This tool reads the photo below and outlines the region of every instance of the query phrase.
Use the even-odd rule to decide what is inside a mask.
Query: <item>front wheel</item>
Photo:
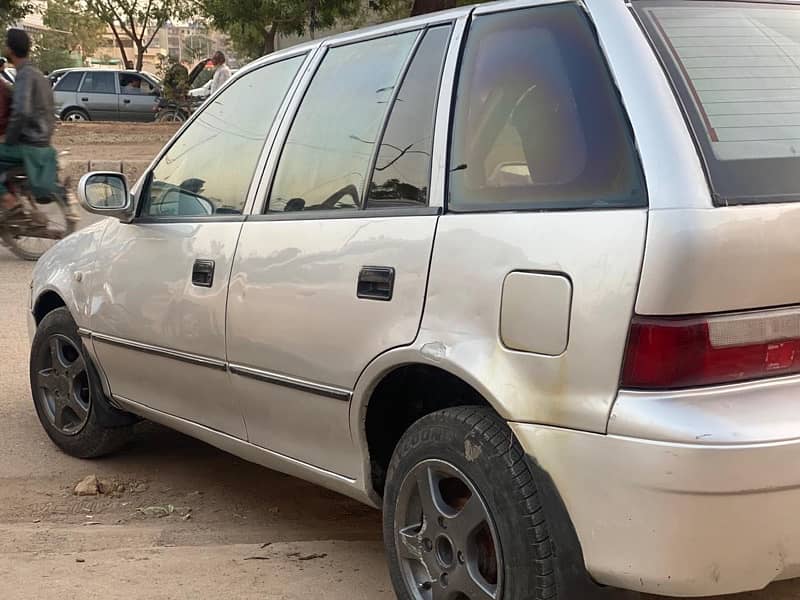
[[[384,538],[392,581],[398,598],[404,600],[527,600],[537,598],[558,599],[552,545],[532,474],[523,451],[505,422],[488,408],[469,406],[443,410],[424,417],[411,426],[398,444],[389,467],[384,498]]]
[[[40,323],[33,339],[30,360],[30,380],[35,410],[44,429],[53,442],[67,454],[80,458],[95,458],[111,453],[125,445],[131,439],[134,417],[116,409],[107,402],[96,371],[85,351],[75,323],[67,308],[59,308],[47,314]]]
[[[186,116],[183,112],[179,110],[167,109],[159,112],[156,117],[156,122],[160,122],[163,123],[167,122],[182,123],[186,120]]]

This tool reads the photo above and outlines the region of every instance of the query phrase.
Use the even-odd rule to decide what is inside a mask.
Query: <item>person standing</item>
[[[231,71],[226,62],[226,58],[224,53],[220,51],[216,51],[212,58],[212,62],[215,66],[215,70],[210,91],[212,95],[225,84],[231,77]]]
[[[6,187],[6,175],[9,169],[19,166],[24,166],[30,187],[36,198],[62,194],[64,190],[57,182],[57,154],[51,143],[55,125],[55,116],[53,92],[47,79],[29,62],[28,57],[31,47],[31,40],[27,33],[20,29],[9,29],[6,36],[5,55],[16,68],[17,75],[12,94],[11,112],[7,127],[5,143],[0,144],[0,221],[12,218],[22,210],[16,198]],[[47,225],[46,215],[35,213],[32,217],[35,221],[41,217],[43,221],[36,224]]]
[[[6,69],[6,59],[0,56],[0,78],[10,85],[14,85],[14,79],[11,75]]]

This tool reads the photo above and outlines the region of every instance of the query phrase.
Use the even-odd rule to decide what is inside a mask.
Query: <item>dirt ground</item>
[[[104,160],[151,160],[178,129],[178,125],[171,123],[160,124],[154,123],[121,123],[99,122],[71,123],[59,122],[54,138],[54,144],[58,149],[63,160],[79,160],[83,161]]]
[[[383,557],[379,513],[336,494],[243,461],[187,437],[150,424],[142,424],[134,442],[125,452],[96,462],[68,458],[54,447],[39,425],[31,403],[27,371],[28,344],[25,321],[31,267],[0,248],[0,345],[4,361],[0,373],[0,600],[168,600],[228,598],[270,600],[388,600],[393,598]],[[172,133],[165,127],[146,125],[69,124],[58,129],[57,145],[83,157],[122,160],[134,151],[149,159]],[[777,584],[764,592],[731,597],[727,600],[800,600],[800,583]],[[92,473],[111,484],[112,493],[81,498],[72,493],[77,482]]]

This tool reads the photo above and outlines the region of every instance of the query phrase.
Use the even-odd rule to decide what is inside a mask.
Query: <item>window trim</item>
[[[111,74],[114,85],[115,91],[111,92],[85,91],[81,89],[87,78],[90,73],[89,71],[85,71],[82,78],[78,89],[75,93],[82,94],[98,94],[115,95],[119,95],[118,77],[114,76],[116,74],[112,71],[108,71],[98,70],[95,72],[99,74],[107,72]]]
[[[516,0],[515,2],[498,6],[491,4],[478,5],[470,12],[460,43],[451,89],[449,125],[447,133],[447,142],[444,166],[443,214],[463,215],[478,214],[595,211],[641,210],[649,207],[649,192],[646,175],[636,136],[636,132],[600,37],[595,22],[583,2],[572,0]],[[480,206],[456,211],[450,207],[450,182],[453,139],[455,129],[456,99],[461,78],[464,57],[473,25],[477,18],[512,12],[537,10],[541,8],[570,4],[575,5],[582,13],[589,27],[622,118],[623,124],[626,128],[631,146],[631,156],[642,187],[642,202],[625,206],[568,206],[564,202],[548,204],[543,203],[508,206],[493,209]]]
[[[78,94],[84,78],[86,72],[80,71],[70,71],[61,76],[56,83],[53,89],[54,92],[71,93]],[[77,74],[78,76],[78,84],[75,90],[68,90],[58,89],[59,85],[70,75]]]
[[[404,83],[411,65],[429,28],[424,28],[418,32],[415,40],[404,63],[399,72],[397,82],[388,101],[388,108],[385,113],[377,132],[373,146],[371,156],[367,168],[363,186],[360,191],[361,195],[361,205],[358,210],[367,210],[368,191],[374,175],[374,171],[389,121],[391,117],[400,90]]]
[[[448,35],[440,65],[439,76],[433,104],[433,114],[430,122],[431,132],[431,153],[428,170],[428,190],[424,206],[430,206],[430,192],[433,176],[434,146],[436,137],[436,126],[438,113],[439,99],[442,94],[442,90],[445,64],[453,37],[455,27],[454,23],[437,23],[423,29],[415,42],[407,61],[402,70],[396,87],[389,102],[389,107],[378,133],[367,173],[368,173],[362,193],[363,202],[361,210],[376,210],[382,207],[370,208],[368,200],[368,191],[374,179],[377,162],[384,140],[385,134],[394,112],[397,98],[401,89],[405,84],[410,69],[424,40],[431,30],[443,27],[449,27]],[[418,208],[409,204],[408,209]]]
[[[207,216],[154,216],[141,214],[144,207],[144,199],[150,190],[155,169],[183,135],[218,96],[231,86],[227,85],[216,92],[206,101],[202,108],[196,111],[162,149],[147,169],[141,187],[138,191],[136,201],[136,213],[131,223],[179,223],[184,222],[199,223],[244,221],[252,211],[262,172],[264,157],[270,154],[276,133],[280,127],[287,108],[314,55],[314,51],[304,49],[280,55],[273,60],[261,62],[252,68],[243,69],[235,74],[231,83],[267,67],[300,57],[304,57],[287,90],[281,103],[258,156],[250,182],[241,215],[232,215],[228,214]]]
[[[402,83],[405,73],[416,50],[428,27],[427,24],[416,24],[398,28],[393,28],[354,38],[347,37],[341,40],[334,38],[323,41],[315,51],[314,63],[310,65],[297,95],[285,117],[285,123],[276,142],[274,155],[268,176],[268,183],[259,212],[254,214],[263,215],[282,214],[280,213],[269,213],[269,205],[276,177],[289,135],[312,83],[330,50],[336,48],[416,32],[417,36],[398,75],[398,81]],[[331,211],[319,211],[327,213],[354,213],[364,211],[363,188],[361,192],[361,205],[355,209],[338,209]],[[391,97],[388,109],[384,115],[380,130],[382,132],[390,113],[400,85],[396,85]],[[376,138],[368,166],[367,173],[371,174],[371,168],[376,158],[379,144]],[[306,210],[289,213],[300,214]],[[366,179],[366,187],[372,179]]]
[[[158,92],[158,86],[154,81],[142,74],[134,73],[129,73],[121,71],[117,75],[117,86],[119,90],[119,95],[122,96],[145,97],[150,97],[154,96],[154,92]],[[149,85],[153,90],[153,92],[147,93],[141,93],[135,94],[125,93],[124,88],[121,83],[121,79],[123,76],[132,77],[138,77],[141,82]]]

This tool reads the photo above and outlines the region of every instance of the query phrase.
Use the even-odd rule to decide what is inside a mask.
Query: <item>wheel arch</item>
[[[55,310],[62,307],[67,307],[66,303],[59,293],[52,289],[45,289],[37,297],[33,305],[33,314],[36,325],[38,326],[46,315]]]
[[[386,471],[394,449],[402,436],[411,424],[424,416],[445,408],[470,405],[487,407],[505,421],[509,418],[500,401],[487,392],[480,382],[446,361],[435,362],[414,348],[392,350],[375,360],[362,374],[354,392],[351,408],[351,424],[354,439],[362,451],[364,492],[375,507],[381,507]],[[581,545],[568,510],[552,477],[539,463],[535,457],[528,455],[526,459],[539,494],[557,552],[557,574],[559,598],[591,598],[595,600],[618,598],[619,591],[597,585],[588,574]],[[449,401],[444,397],[428,404],[422,403],[422,410],[401,411],[401,418],[393,419],[392,407],[406,408],[409,402],[397,403],[391,393],[392,386],[398,386],[398,380],[404,379],[401,389],[406,394],[419,388],[419,374],[435,379],[434,392],[457,389],[462,393]],[[407,375],[412,374],[413,385],[408,385]]]
[[[390,351],[377,358],[363,371],[354,391],[350,414],[351,432],[363,458],[362,473],[364,490],[375,505],[380,506],[386,470],[394,449],[405,431],[416,420],[435,411],[450,407],[472,405],[490,407],[502,418],[508,418],[500,403],[489,395],[479,381],[445,361],[434,361],[415,348],[402,348]]]

